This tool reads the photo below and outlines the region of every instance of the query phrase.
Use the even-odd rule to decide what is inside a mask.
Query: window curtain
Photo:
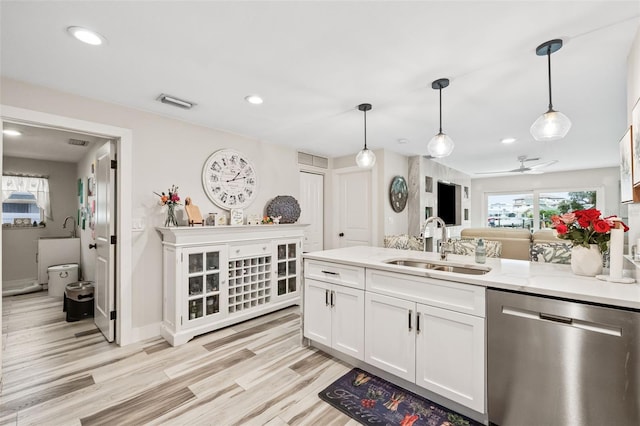
[[[6,201],[14,192],[26,192],[31,194],[35,197],[37,206],[43,210],[45,215],[46,219],[53,220],[51,210],[48,179],[40,177],[5,176],[2,177],[2,178],[2,202]]]

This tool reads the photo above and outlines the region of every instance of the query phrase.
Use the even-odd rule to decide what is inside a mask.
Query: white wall
[[[617,167],[606,168],[553,173],[546,173],[538,175],[523,174],[489,178],[473,179],[471,183],[471,227],[486,227],[486,193],[534,190],[564,190],[576,188],[593,188],[604,187],[604,202],[603,215],[620,215],[620,173]]]
[[[131,129],[133,136],[132,152],[133,164],[132,188],[120,188],[131,193],[134,223],[137,219],[145,225],[144,231],[133,233],[132,252],[133,319],[132,327],[141,329],[161,322],[162,275],[161,237],[154,227],[164,225],[164,211],[157,204],[158,198],[152,193],[166,191],[174,184],[179,186],[179,193],[182,199],[189,195],[203,213],[212,212],[223,212],[209,201],[202,188],[201,180],[202,164],[211,153],[221,148],[231,148],[241,151],[253,160],[260,180],[258,197],[246,210],[245,215],[262,214],[268,201],[278,195],[290,195],[299,198],[299,182],[296,150],[282,147],[156,115],[3,78],[1,83],[0,103],[11,106],[49,113],[124,128]]]
[[[65,236],[71,234],[70,221],[68,229],[61,229],[66,216],[77,217],[77,194],[76,165],[72,163],[4,157],[3,162],[3,172],[9,172],[42,175],[49,175],[49,180],[51,208],[53,219],[47,221],[47,226],[27,229],[2,229],[2,281],[21,279],[34,278],[38,276],[36,259],[37,245],[38,238],[42,236]]]

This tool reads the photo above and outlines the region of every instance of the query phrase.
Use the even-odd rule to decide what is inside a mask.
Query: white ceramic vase
[[[585,276],[595,276],[602,273],[603,265],[603,256],[599,249],[597,244],[590,244],[589,248],[580,245],[572,247],[571,256],[571,267],[574,274]]]

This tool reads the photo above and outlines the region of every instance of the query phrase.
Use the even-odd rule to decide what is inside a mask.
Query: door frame
[[[115,282],[117,319],[116,324],[116,343],[121,346],[133,343],[132,314],[132,193],[132,130],[99,123],[0,104],[0,127],[5,121],[39,126],[45,126],[66,131],[86,133],[116,140],[117,161],[116,178],[119,183],[119,189],[116,196],[116,226],[115,230],[117,238],[115,264]],[[3,147],[0,143],[0,159],[2,156]],[[0,312],[0,326],[2,321]]]
[[[327,185],[327,178],[326,169],[318,169],[311,167],[305,167],[303,166],[299,168],[299,182],[301,179],[301,174],[304,173],[310,174],[317,175],[322,177],[322,202],[323,206],[322,213],[322,250],[325,250],[327,245],[326,240],[327,242],[327,205],[326,201]],[[302,194],[300,194],[300,198],[302,198]]]
[[[377,187],[378,177],[377,166],[367,170],[355,166],[343,168],[332,170],[332,193],[333,205],[338,207],[332,210],[331,243],[333,248],[339,247],[339,241],[338,232],[340,223],[339,208],[340,210],[339,197],[340,193],[339,186],[340,181],[339,176],[345,174],[360,172],[370,172],[370,186],[371,192],[370,197],[371,203],[370,207],[371,211],[371,227],[370,231],[371,245],[376,246],[379,244],[378,239],[379,232],[378,231],[378,202]]]

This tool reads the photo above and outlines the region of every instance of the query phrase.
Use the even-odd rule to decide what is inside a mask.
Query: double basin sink
[[[442,262],[440,263],[431,261],[412,259],[396,259],[383,262],[385,263],[395,265],[410,267],[428,270],[448,272],[472,275],[483,275],[489,272],[491,269],[487,267],[455,264]]]

